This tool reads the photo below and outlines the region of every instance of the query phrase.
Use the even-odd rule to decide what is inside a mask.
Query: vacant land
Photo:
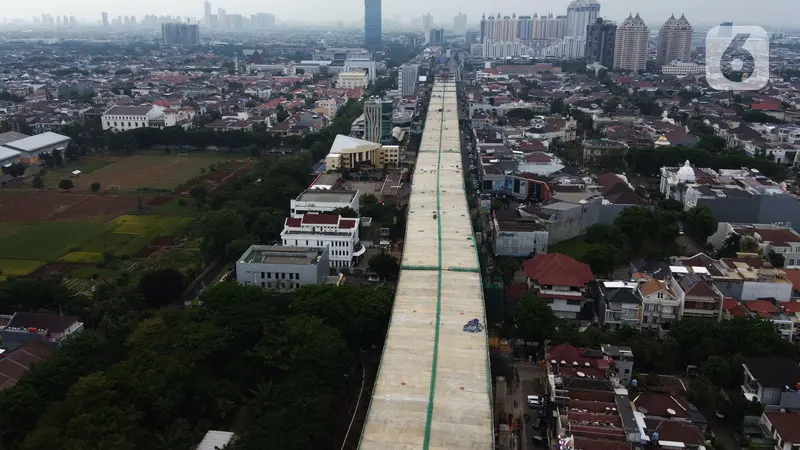
[[[81,242],[96,236],[106,230],[107,225],[89,222],[45,222],[32,225],[19,232],[0,239],[0,259],[19,259],[53,261],[70,252],[72,248],[78,249]]]
[[[560,253],[575,258],[576,260],[580,260],[585,256],[589,246],[583,239],[582,236],[557,243],[548,247],[548,253]]]
[[[86,194],[82,195],[49,191],[25,191],[11,189],[0,193],[0,222],[13,222],[13,224],[3,224],[0,228],[0,237],[8,234],[7,229],[16,231],[15,228],[25,227],[25,223],[52,221],[90,221],[107,220],[137,208],[138,202],[136,197],[130,196],[106,196]]]
[[[111,186],[118,186],[121,191],[134,191],[139,189],[170,190],[200,175],[202,171],[209,170],[209,165],[221,163],[225,159],[217,154],[191,154],[187,156],[163,155],[136,155],[128,157],[104,166],[87,174],[83,174],[73,179],[74,187],[73,191],[89,191],[92,183],[98,182],[101,186],[101,191],[106,191]],[[67,173],[72,172],[74,166],[70,164],[67,168]],[[54,180],[56,186],[59,180]]]

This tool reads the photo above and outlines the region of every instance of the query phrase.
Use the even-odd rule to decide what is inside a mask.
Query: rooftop
[[[315,265],[326,250],[322,248],[308,247],[288,247],[257,245],[253,245],[240,257],[239,262],[249,264],[272,264],[295,265]]]
[[[351,203],[354,198],[358,195],[358,191],[341,191],[329,190],[325,191],[317,190],[306,190],[297,197],[296,201],[307,202],[338,203]]]
[[[31,151],[35,151],[46,147],[69,142],[71,138],[70,137],[51,132],[46,132],[44,133],[28,137],[15,141],[7,143],[6,146],[15,150],[30,152]]]
[[[40,330],[45,330],[50,333],[62,333],[74,324],[79,321],[79,318],[74,316],[68,316],[45,313],[16,312],[13,316],[11,320],[7,325],[7,329],[12,329],[27,330],[33,328]]]

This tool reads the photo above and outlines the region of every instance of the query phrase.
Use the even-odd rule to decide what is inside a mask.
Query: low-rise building
[[[750,300],[741,302],[744,307],[751,317],[758,317],[765,320],[771,321],[782,337],[792,343],[793,337],[793,320],[788,316],[774,303],[764,299],[758,300]]]
[[[795,450],[800,448],[800,412],[794,411],[785,411],[769,412],[765,411],[761,416],[759,423],[761,429],[765,436],[775,441],[775,450]]]
[[[359,241],[359,218],[344,218],[336,214],[328,214],[308,213],[299,218],[288,217],[285,222],[284,229],[281,234],[282,244],[287,247],[298,247],[311,246],[328,248],[331,267],[336,269],[349,268],[357,264],[366,251]]]
[[[315,285],[324,284],[329,272],[329,252],[327,247],[289,247],[258,245],[252,245],[236,262],[236,277],[238,282],[245,285],[259,286],[266,289],[273,289],[287,291],[306,285]]]
[[[606,281],[598,284],[599,291],[598,316],[602,321],[602,325],[608,329],[614,330],[624,326],[632,327],[636,329],[640,329],[642,325],[643,299],[641,294],[638,289],[638,284],[634,282],[618,281]]]
[[[336,87],[342,89],[367,88],[369,82],[369,78],[365,72],[342,72],[338,74]]]
[[[342,168],[347,169],[357,168],[361,166],[369,166],[381,169],[389,167],[398,167],[402,159],[402,148],[397,145],[386,145],[343,135],[337,135],[325,160],[326,170],[330,171]]]
[[[35,364],[52,356],[53,348],[46,344],[40,341],[28,341],[12,350],[4,352],[0,354],[0,390],[4,390],[15,386],[34,364]]]
[[[39,162],[40,155],[44,153],[51,153],[55,150],[64,151],[69,144],[71,138],[67,136],[51,132],[47,132],[31,136],[27,136],[19,133],[10,132],[0,134],[0,161],[4,164],[8,164],[12,162],[18,162],[24,164],[35,164]]]
[[[542,254],[525,261],[523,268],[529,291],[535,293],[549,303],[555,315],[563,319],[578,320],[585,318],[589,320],[594,319],[593,298],[588,285],[596,279],[589,266],[570,257],[562,254]]]
[[[2,338],[2,347],[9,349],[13,349],[27,342],[36,341],[42,342],[52,347],[60,347],[65,339],[83,330],[83,324],[78,317],[43,313],[16,312],[12,317],[7,326],[0,331]]]
[[[743,363],[744,383],[741,387],[743,394],[747,400],[756,401],[768,406],[787,407],[797,408],[800,402],[800,365],[795,361],[789,358],[776,356],[769,356],[757,358],[749,358]]]
[[[538,221],[524,218],[516,210],[499,210],[492,214],[492,239],[495,256],[527,257],[533,254],[542,254],[547,253],[549,234],[546,230],[545,226]]]
[[[120,106],[114,105],[103,113],[101,120],[102,130],[120,131],[124,131],[141,128],[149,127],[151,120],[163,119],[163,108],[153,105],[131,106]]]
[[[294,218],[301,218],[307,213],[329,213],[340,208],[350,208],[358,212],[359,210],[359,191],[355,190],[351,191],[309,189],[300,194],[297,198],[290,201],[290,215]]]

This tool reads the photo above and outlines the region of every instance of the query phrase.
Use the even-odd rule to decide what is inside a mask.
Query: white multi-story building
[[[569,36],[543,50],[543,56],[548,57],[552,57],[564,59],[583,59],[585,55],[586,39],[582,37],[577,37]]]
[[[483,48],[482,57],[488,59],[496,59],[509,57],[528,56],[535,56],[535,49],[531,48],[521,41],[495,41],[488,39],[486,39],[483,44]]]
[[[335,214],[320,214],[308,213],[299,218],[290,217],[286,219],[284,229],[281,234],[282,244],[287,247],[317,247],[329,249],[330,266],[337,269],[354,267],[365,252],[365,248],[360,244],[358,235],[360,218],[344,218]]]
[[[400,72],[398,78],[398,89],[403,97],[416,95],[415,94],[419,78],[419,64],[407,64],[400,67]]]
[[[644,71],[646,68],[646,62],[649,32],[648,27],[638,13],[635,17],[631,15],[618,27],[615,40],[615,46],[614,69],[619,69],[629,71]]]
[[[340,72],[337,78],[337,88],[351,89],[362,88],[366,88],[369,80],[367,74],[363,72]]]
[[[366,73],[368,80],[373,83],[377,77],[377,66],[376,62],[368,58],[349,58],[344,61],[343,71],[348,72],[361,72]]]
[[[575,0],[570,3],[567,10],[566,36],[582,37],[586,37],[587,31],[587,26],[594,24],[599,15],[601,5],[595,0]]]
[[[158,120],[164,118],[163,108],[155,105],[129,106],[118,106],[114,105],[103,113],[101,120],[102,130],[124,131],[141,128],[150,127],[150,120]]]
[[[662,74],[666,75],[681,76],[685,76],[705,73],[705,67],[706,66],[690,62],[676,62],[662,66]]]

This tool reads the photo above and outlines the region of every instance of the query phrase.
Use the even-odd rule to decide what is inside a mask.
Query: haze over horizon
[[[673,14],[685,14],[690,21],[697,24],[731,21],[740,25],[794,25],[793,18],[800,16],[800,3],[796,0],[760,0],[757,5],[753,2],[674,0],[667,2],[650,1],[646,4],[629,0],[601,0],[601,16],[613,20],[622,20],[630,13],[640,13],[647,23],[661,22]],[[37,2],[7,2],[0,17],[30,19],[43,13],[75,16],[80,20],[98,22],[102,11],[108,12],[110,17],[134,15],[139,18],[148,14],[201,18],[203,14],[203,0],[177,0],[167,3],[157,0],[144,0],[123,4],[105,4],[93,1],[79,0],[68,2],[61,0],[41,0]],[[453,16],[460,12],[467,14],[469,24],[476,24],[482,14],[526,15],[551,13],[564,15],[570,0],[558,0],[532,3],[524,0],[503,0],[491,3],[477,2],[468,5],[454,0],[447,0],[434,3],[422,0],[407,0],[402,2],[384,1],[382,5],[384,19],[399,16],[404,22],[427,13],[433,14],[436,25],[451,25]],[[275,4],[253,0],[211,0],[212,12],[222,7],[229,14],[249,15],[262,12],[275,14],[281,21],[307,22],[358,21],[363,17],[364,0],[339,0],[334,2],[318,0],[297,0]]]

